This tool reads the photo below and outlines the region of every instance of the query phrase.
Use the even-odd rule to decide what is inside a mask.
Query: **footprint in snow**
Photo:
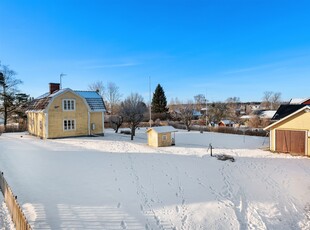
[[[120,208],[121,207],[121,203],[119,202],[117,206],[117,208]]]
[[[121,221],[121,225],[122,229],[127,229],[126,223],[123,221]]]
[[[183,225],[185,223],[187,219],[187,215],[185,216],[184,217],[182,220]]]

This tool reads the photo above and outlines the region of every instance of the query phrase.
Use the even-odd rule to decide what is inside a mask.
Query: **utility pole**
[[[150,119],[149,117],[150,129],[151,127],[151,110],[152,104],[151,106],[152,101],[151,96],[151,78],[149,75],[149,100],[150,100],[149,104],[150,102],[149,107],[149,111]]]

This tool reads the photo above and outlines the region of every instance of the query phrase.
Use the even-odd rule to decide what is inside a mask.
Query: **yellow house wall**
[[[95,129],[93,130],[91,125],[91,133],[94,134],[102,134],[104,133],[103,128],[104,123],[103,118],[104,120],[103,116],[103,112],[91,112],[90,115],[90,122],[91,124],[95,124]]]
[[[60,95],[55,98],[50,105],[48,111],[48,138],[53,138],[73,136],[80,136],[89,134],[88,121],[88,108],[85,101],[79,96],[71,92],[67,92]],[[64,99],[75,99],[75,111],[64,111],[63,108],[63,103],[62,105]],[[63,130],[63,121],[66,119],[71,120],[75,120],[75,130]]]
[[[158,147],[158,142],[157,133],[152,130],[147,133],[148,135],[148,144],[149,146]]]
[[[148,132],[148,145],[156,147],[160,147],[171,146],[172,142],[171,137],[171,133],[158,133],[152,130]],[[164,136],[162,135],[166,135],[166,140],[164,141],[162,137]]]
[[[160,147],[171,146],[171,133],[159,133],[158,136],[158,146]],[[164,139],[162,138],[165,134],[166,136],[166,140],[162,140]]]
[[[46,138],[46,118],[44,112],[28,112],[27,116],[28,120],[28,132],[33,135],[38,136],[42,138]]]
[[[306,155],[310,155],[310,139],[309,135],[310,131],[310,112],[307,113],[303,111],[300,113],[296,114],[282,122],[279,123],[270,130],[270,149],[271,151],[275,151],[275,130],[293,130],[308,131],[306,132],[307,140],[307,145],[306,147],[307,151]]]

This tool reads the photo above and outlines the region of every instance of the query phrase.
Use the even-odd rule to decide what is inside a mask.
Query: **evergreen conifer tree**
[[[157,113],[162,113],[167,112],[167,102],[166,98],[165,93],[161,85],[159,84],[158,84],[153,95],[152,102],[152,112]]]

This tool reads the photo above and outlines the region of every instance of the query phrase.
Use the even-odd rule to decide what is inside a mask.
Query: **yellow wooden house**
[[[27,112],[28,130],[30,134],[40,137],[44,139],[49,138],[55,138],[90,135],[104,135],[104,114],[106,110],[102,97],[95,91],[80,91],[72,90],[68,88],[64,89],[59,89],[59,83],[50,83],[50,88],[49,92],[33,100],[29,106]]]
[[[148,129],[147,131],[148,141],[148,145],[150,146],[157,147],[161,147],[170,146],[175,144],[175,132],[177,132],[178,131],[171,126],[161,126],[159,127],[153,127]]]
[[[276,152],[291,153],[293,154],[310,156],[310,106],[306,105],[291,113],[285,116],[274,123],[266,127],[264,130],[270,130],[270,150]]]

